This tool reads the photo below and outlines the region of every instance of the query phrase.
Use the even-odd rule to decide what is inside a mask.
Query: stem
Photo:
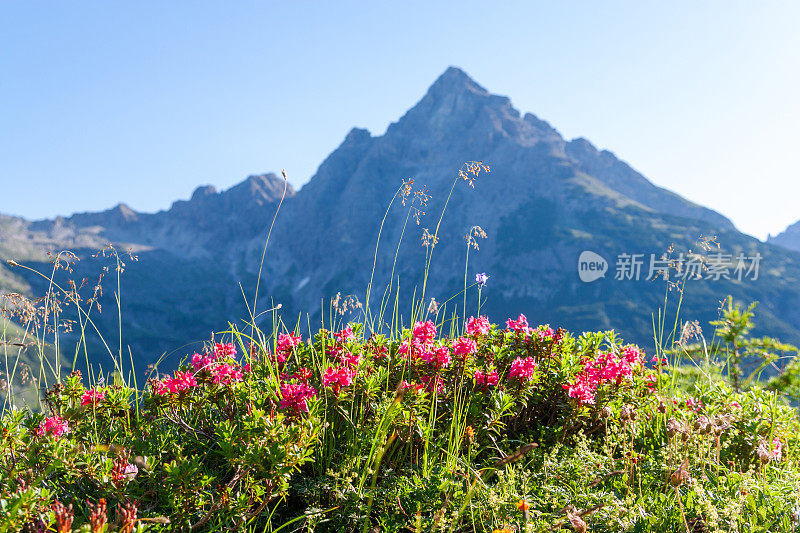
[[[286,195],[288,187],[288,181],[286,171],[282,170],[282,175],[284,179],[284,190],[282,196],[272,220],[263,249],[258,273],[253,306],[253,313],[257,313],[257,304],[260,281],[264,263],[266,251],[276,219]]]

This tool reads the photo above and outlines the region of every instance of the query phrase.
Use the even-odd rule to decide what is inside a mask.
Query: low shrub
[[[690,386],[674,363],[622,342],[612,331],[576,335],[546,326],[531,327],[523,315],[498,327],[483,317],[472,317],[463,324],[423,321],[390,335],[365,334],[360,323],[301,337],[300,331],[229,331],[226,339],[188,356],[175,372],[149,380],[143,391],[114,379],[88,387],[76,371],[46,392],[46,412],[6,411],[0,425],[0,529],[32,531],[254,530],[363,531],[545,531],[563,528],[584,531],[791,531],[798,524],[798,422],[795,410],[774,393],[756,386],[738,392],[717,373],[698,372]]]

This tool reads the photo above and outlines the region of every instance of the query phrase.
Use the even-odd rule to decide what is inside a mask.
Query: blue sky
[[[582,136],[615,153],[658,184],[726,214],[741,230],[762,238],[800,219],[800,135],[800,42],[798,2],[416,2],[148,2],[1,2],[0,16],[0,212],[38,218],[109,208],[122,200],[141,212],[162,209],[203,183],[227,188],[252,173],[286,169],[294,186],[301,186],[354,125],[379,134],[414,104],[446,66],[457,65],[492,92],[510,96],[515,106],[547,120],[568,138]]]

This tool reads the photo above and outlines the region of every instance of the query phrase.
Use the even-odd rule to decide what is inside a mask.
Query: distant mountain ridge
[[[795,251],[800,251],[800,221],[790,225],[782,232],[777,235],[773,236],[772,235],[768,236],[767,242]]]
[[[419,244],[422,228],[434,229],[459,167],[466,161],[481,160],[492,166],[492,173],[479,175],[472,190],[466,182],[456,183],[441,225],[425,297],[443,302],[464,288],[465,234],[477,224],[489,235],[470,256],[469,277],[484,271],[490,274],[484,309],[498,322],[523,311],[533,321],[562,325],[573,330],[615,328],[632,340],[647,343],[652,339],[652,315],[664,301],[664,283],[613,280],[614,258],[621,253],[659,254],[674,242],[680,250],[693,248],[699,235],[717,235],[726,253],[762,254],[764,268],[759,279],[693,282],[684,293],[684,316],[705,321],[715,317],[715,303],[730,293],[740,300],[760,300],[763,332],[800,342],[800,255],[743,235],[723,216],[655,185],[609,151],[596,149],[587,139],[565,140],[551,125],[529,113],[522,115],[506,97],[491,94],[462,71],[451,66],[433,84],[422,99],[379,137],[355,127],[323,162],[309,182],[296,192],[289,187],[266,254],[257,314],[280,302],[285,318],[308,312],[316,320],[324,314],[321,302],[339,292],[363,298],[370,277],[379,227],[386,209],[403,179],[414,178],[415,187],[425,186],[431,197],[420,225],[407,221],[407,207],[395,201],[384,224],[377,256],[372,305],[381,298],[385,286],[399,283],[404,317],[415,286],[419,292],[425,249]],[[83,255],[111,240],[138,253],[140,264],[128,268],[124,282],[125,340],[146,363],[189,340],[208,337],[210,332],[248,315],[239,287],[252,296],[267,230],[284,191],[284,179],[264,173],[219,193],[211,186],[197,188],[189,200],[174,201],[170,209],[153,214],[139,214],[123,204],[107,211],[33,222],[11,217],[0,217],[0,256],[43,265],[45,249],[75,248]],[[610,274],[594,283],[582,283],[577,276],[577,259],[582,250],[593,250],[610,261]],[[0,270],[0,287],[25,286],[32,292],[43,287],[34,278]]]

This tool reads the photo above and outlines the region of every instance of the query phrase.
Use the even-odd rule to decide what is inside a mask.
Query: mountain
[[[768,236],[767,242],[783,247],[790,250],[800,251],[800,221],[799,221],[787,227],[787,229],[775,236]]]
[[[446,313],[462,309],[468,232],[478,225],[488,234],[470,254],[466,273],[470,284],[477,271],[492,276],[481,294],[486,300],[483,309],[497,322],[524,312],[530,320],[576,330],[616,328],[628,340],[652,345],[653,323],[669,286],[662,281],[618,280],[614,276],[619,254],[661,255],[673,243],[677,253],[695,249],[698,237],[714,235],[723,247],[713,252],[760,259],[758,275],[690,281],[683,291],[682,317],[706,322],[716,317],[716,304],[729,294],[742,301],[759,300],[760,333],[775,335],[789,342],[800,342],[800,254],[741,234],[726,217],[657,186],[607,150],[599,150],[584,138],[565,140],[551,125],[531,114],[520,114],[506,97],[491,94],[462,71],[451,67],[435,81],[423,98],[381,136],[356,127],[322,163],[310,181],[297,192],[288,188],[260,270],[266,234],[284,192],[284,180],[272,174],[253,176],[225,192],[201,186],[187,199],[155,214],[138,213],[122,204],[108,211],[33,222],[11,217],[0,218],[0,256],[47,269],[45,251],[69,247],[85,260],[75,266],[78,276],[90,271],[90,253],[109,241],[139,257],[134,265],[129,260],[122,281],[123,339],[141,368],[168,352],[171,363],[191,349],[184,342],[201,340],[249,315],[241,292],[252,298],[260,271],[258,315],[278,303],[289,328],[306,312],[312,325],[330,317],[327,301],[338,293],[356,296],[363,302],[375,260],[371,308],[376,314],[390,281],[400,314],[408,321],[412,296],[421,297],[426,250],[421,244],[422,229],[434,232],[445,204],[424,296],[448,303]],[[37,293],[46,289],[46,281],[7,267],[0,272],[0,287]],[[578,259],[587,250],[607,260],[606,277],[584,283],[578,276]],[[457,177],[466,161],[482,161],[492,167],[470,183]],[[430,198],[424,207],[416,203],[420,196],[396,197],[402,182],[413,178],[413,191],[425,187]],[[106,311],[100,321],[113,346],[116,342],[115,313]],[[474,287],[468,291],[468,314],[475,314],[477,294]],[[417,225],[411,206],[425,212]],[[300,326],[309,328],[304,314]]]

